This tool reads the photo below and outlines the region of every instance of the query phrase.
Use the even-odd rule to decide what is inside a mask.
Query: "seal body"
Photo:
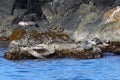
[[[92,39],[88,40],[88,43],[92,43],[90,44],[95,45],[103,44],[101,40],[99,38],[95,37],[96,38],[90,38]]]
[[[89,41],[85,41],[82,45],[83,49],[88,50],[92,49],[93,45],[89,43],[87,42]]]
[[[20,50],[24,52],[25,51],[32,55],[33,57],[37,58],[42,59],[51,54],[54,54],[55,50],[54,48],[50,48],[47,46],[43,44],[42,46],[28,47],[21,47]]]
[[[36,26],[37,24],[35,22],[31,21],[20,21],[18,24],[18,25],[23,26]]]
[[[84,42],[82,46],[84,48],[82,49],[88,50],[93,49],[93,46],[96,46],[100,44],[103,44],[101,40],[95,37],[96,38],[92,38],[89,40]]]

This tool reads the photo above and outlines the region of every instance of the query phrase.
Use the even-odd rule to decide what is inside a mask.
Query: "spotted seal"
[[[25,27],[26,26],[32,26],[39,27],[35,22],[31,21],[21,21],[17,23],[19,24],[17,25]]]
[[[84,42],[82,46],[84,48],[82,49],[88,50],[93,49],[93,46],[96,46],[100,44],[102,45],[103,43],[99,38],[95,37],[90,39],[89,40]]]
[[[39,44],[41,45],[30,47],[21,47],[20,50],[24,52],[25,50],[27,52],[36,58],[40,58],[41,59],[45,58],[45,56],[47,56],[51,54],[54,54],[55,50],[54,46],[53,48],[52,46],[51,48],[45,44]]]
[[[89,41],[88,39],[88,43],[93,44],[91,45],[96,45],[103,44],[103,43],[99,38],[95,37],[93,39],[92,37]]]
[[[83,49],[88,50],[92,49],[93,45],[89,43],[87,42],[89,41],[85,41],[82,45]]]

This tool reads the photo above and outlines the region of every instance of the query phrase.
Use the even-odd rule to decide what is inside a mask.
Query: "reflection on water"
[[[49,60],[37,61],[36,63],[36,60],[28,60],[14,61],[10,61],[3,58],[2,59],[3,53],[7,50],[5,49],[0,49],[0,80],[120,80],[120,56],[115,56],[115,55],[110,56],[99,59],[82,60],[74,59],[65,59]]]

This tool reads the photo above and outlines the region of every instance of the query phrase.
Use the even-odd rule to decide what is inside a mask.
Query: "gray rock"
[[[99,47],[93,46],[93,53],[102,53],[102,51]]]

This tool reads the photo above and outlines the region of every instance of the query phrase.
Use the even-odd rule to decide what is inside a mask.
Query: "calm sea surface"
[[[74,59],[65,59],[47,60],[38,61],[34,60],[29,60],[13,61],[7,60],[2,57],[5,51],[6,53],[7,49],[0,48],[0,80],[120,80],[120,56],[116,55],[111,56],[107,56],[103,58],[99,59],[82,60]],[[108,54],[110,54],[109,52]]]

